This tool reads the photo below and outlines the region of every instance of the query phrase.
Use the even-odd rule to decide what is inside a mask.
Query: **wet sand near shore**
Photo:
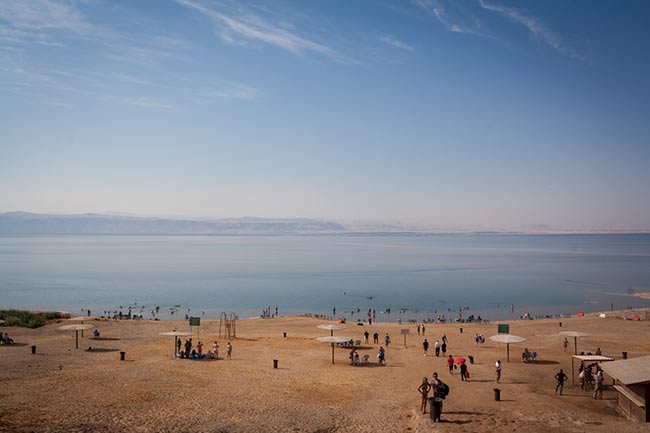
[[[208,350],[216,338],[220,344],[220,359],[216,361],[184,361],[173,358],[173,338],[157,335],[173,329],[187,330],[187,322],[90,320],[101,332],[102,339],[81,338],[79,351],[74,349],[74,334],[56,330],[67,322],[53,323],[41,329],[3,328],[20,344],[0,347],[0,432],[256,432],[260,431],[315,432],[481,432],[504,431],[596,432],[650,432],[650,426],[628,420],[615,412],[615,391],[606,388],[603,400],[596,400],[569,381],[562,396],[554,395],[554,374],[562,367],[570,376],[573,341],[565,354],[558,331],[577,330],[593,334],[578,340],[578,350],[594,352],[599,346],[604,354],[620,359],[624,350],[630,358],[650,354],[650,321],[621,320],[613,316],[634,316],[635,312],[612,312],[604,319],[594,315],[565,319],[554,319],[510,322],[510,333],[529,339],[524,343],[510,345],[510,363],[505,362],[507,347],[487,340],[483,347],[475,347],[473,337],[477,332],[487,337],[497,333],[497,324],[427,324],[425,336],[418,336],[414,325],[380,323],[362,327],[352,324],[335,334],[363,341],[364,330],[384,336],[388,332],[393,340],[386,353],[387,366],[376,365],[377,344],[361,344],[360,355],[369,354],[369,366],[350,367],[347,349],[335,349],[336,364],[331,365],[331,347],[314,339],[330,333],[316,328],[323,320],[305,317],[238,320],[232,360],[224,360],[227,339],[218,339],[219,320],[203,320],[199,335]],[[417,389],[423,376],[430,378],[434,370],[452,389],[443,406],[442,423],[435,424],[419,412],[420,399]],[[470,366],[471,382],[461,382],[459,374],[449,375],[445,358],[433,356],[433,343],[445,333],[448,339],[448,354],[465,357],[473,355],[476,363]],[[539,361],[529,363],[520,362],[524,347],[539,353]],[[494,361],[503,360],[502,383],[494,383]],[[425,337],[431,344],[428,357],[423,355],[422,343]],[[406,348],[399,329],[410,329]],[[494,401],[494,387],[501,389],[501,401]],[[120,361],[119,351],[126,351],[126,361]],[[30,345],[37,345],[37,353],[32,355]],[[273,368],[273,359],[278,359],[278,369]]]

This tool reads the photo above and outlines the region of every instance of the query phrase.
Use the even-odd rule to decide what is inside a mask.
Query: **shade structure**
[[[526,341],[526,338],[509,334],[498,334],[490,337],[489,336],[490,340],[502,343],[506,343],[507,347],[507,354],[506,361],[509,362],[509,344],[514,343],[518,343]]]
[[[322,324],[317,326],[319,329],[330,330],[331,334],[332,337],[333,335],[333,331],[335,330],[339,330],[346,329],[346,325],[332,324]]]
[[[190,332],[172,330],[174,331],[159,333],[159,335],[166,336],[173,336],[175,337],[174,344],[174,356],[178,355],[177,354],[177,343],[178,337],[189,336],[194,335]]]
[[[332,352],[332,364],[334,364],[335,363],[334,358],[334,352],[335,344],[337,343],[341,343],[350,341],[350,337],[336,336],[327,336],[325,337],[320,337],[316,339],[319,341],[325,343],[329,343],[331,344]]]
[[[64,331],[75,331],[75,348],[78,349],[78,337],[79,331],[81,331],[91,329],[96,327],[94,325],[86,324],[76,324],[74,325],[66,325],[58,328],[59,330]]]
[[[76,317],[75,317],[67,319],[69,321],[80,321],[82,325],[83,323],[84,325],[84,320],[92,320],[96,318],[92,316],[78,316]],[[81,336],[84,337],[83,330],[81,332]]]
[[[577,355],[577,338],[590,336],[591,334],[585,332],[575,331],[563,331],[559,333],[560,336],[569,337],[573,337],[574,339],[574,355]]]

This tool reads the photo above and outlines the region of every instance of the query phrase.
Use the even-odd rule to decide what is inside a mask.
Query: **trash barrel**
[[[125,360],[125,356],[126,352],[122,351],[120,353],[120,360],[123,361]]]
[[[438,397],[431,397],[428,399],[430,407],[430,418],[435,422],[439,422],[441,418],[442,409],[442,405],[443,399]]]
[[[31,352],[32,354],[36,354],[37,345],[36,347],[36,345],[32,345],[31,348]]]
[[[474,364],[474,357],[472,355],[468,355],[468,357],[470,364]]]
[[[461,326],[460,331],[460,333],[463,333],[463,329]]]
[[[279,360],[275,359],[273,361],[273,368],[276,369],[278,368],[278,361]]]
[[[495,401],[500,401],[500,389],[498,388],[494,388],[494,397]]]
[[[286,338],[287,337],[287,333],[285,332],[283,332],[283,337]]]
[[[559,327],[562,327],[562,322],[559,322]]]
[[[622,353],[623,359],[627,359],[628,352],[627,351],[623,351]]]

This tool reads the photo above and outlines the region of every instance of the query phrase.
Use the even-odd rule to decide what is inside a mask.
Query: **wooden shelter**
[[[642,422],[650,422],[650,410],[647,408],[650,403],[650,356],[622,360],[608,363],[601,366],[605,373],[614,379],[615,383],[614,387],[617,392],[617,407],[630,418]]]

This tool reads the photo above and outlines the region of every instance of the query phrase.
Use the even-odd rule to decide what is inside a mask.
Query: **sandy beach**
[[[604,354],[619,359],[626,350],[630,358],[649,354],[650,322],[616,319],[644,312],[608,312],[605,319],[592,314],[584,317],[510,322],[510,333],[529,339],[524,343],[511,345],[510,362],[506,363],[506,347],[487,340],[483,347],[475,347],[473,337],[477,332],[488,337],[497,333],[497,324],[428,324],[424,337],[417,334],[415,325],[381,324],[360,327],[353,324],[335,334],[363,341],[363,330],[379,333],[381,343],[387,332],[393,340],[386,353],[387,366],[376,365],[377,344],[362,344],[360,355],[369,354],[370,365],[357,367],[349,366],[348,349],[336,349],[336,364],[331,364],[331,347],[314,339],[330,334],[316,327],[324,321],[307,317],[238,320],[232,360],[224,360],[227,339],[219,339],[220,359],[216,361],[192,361],[173,358],[173,338],[158,335],[171,329],[187,330],[187,322],[90,320],[101,332],[101,340],[89,339],[90,331],[80,341],[80,350],[75,350],[74,333],[58,331],[59,327],[73,322],[52,323],[40,329],[4,328],[19,344],[0,346],[0,431],[15,432],[249,432],[264,431],[325,432],[424,432],[433,430],[451,432],[530,431],[576,432],[629,432],[650,431],[650,427],[626,419],[615,411],[615,392],[607,387],[603,400],[593,400],[590,393],[568,383],[563,396],[554,395],[554,374],[562,367],[570,376],[572,345],[564,352],[559,331],[576,330],[593,334],[578,341],[578,350],[594,352],[599,346]],[[423,376],[430,378],[435,370],[452,389],[444,404],[441,424],[435,424],[419,411],[418,386]],[[421,345],[425,337],[432,344],[445,333],[448,339],[448,355],[475,357],[475,364],[469,366],[471,382],[461,382],[459,374],[449,375],[444,357],[435,357],[431,348],[425,357]],[[199,337],[210,349],[218,333],[219,320],[203,320]],[[538,362],[521,363],[523,347],[539,353]],[[494,383],[494,362],[500,358],[504,364],[501,384]],[[501,401],[494,401],[494,387],[501,389]],[[410,329],[405,345],[400,330]],[[126,361],[120,361],[120,351],[126,351]],[[30,345],[37,345],[37,353],[32,355]],[[273,359],[278,359],[278,369],[273,368]]]

